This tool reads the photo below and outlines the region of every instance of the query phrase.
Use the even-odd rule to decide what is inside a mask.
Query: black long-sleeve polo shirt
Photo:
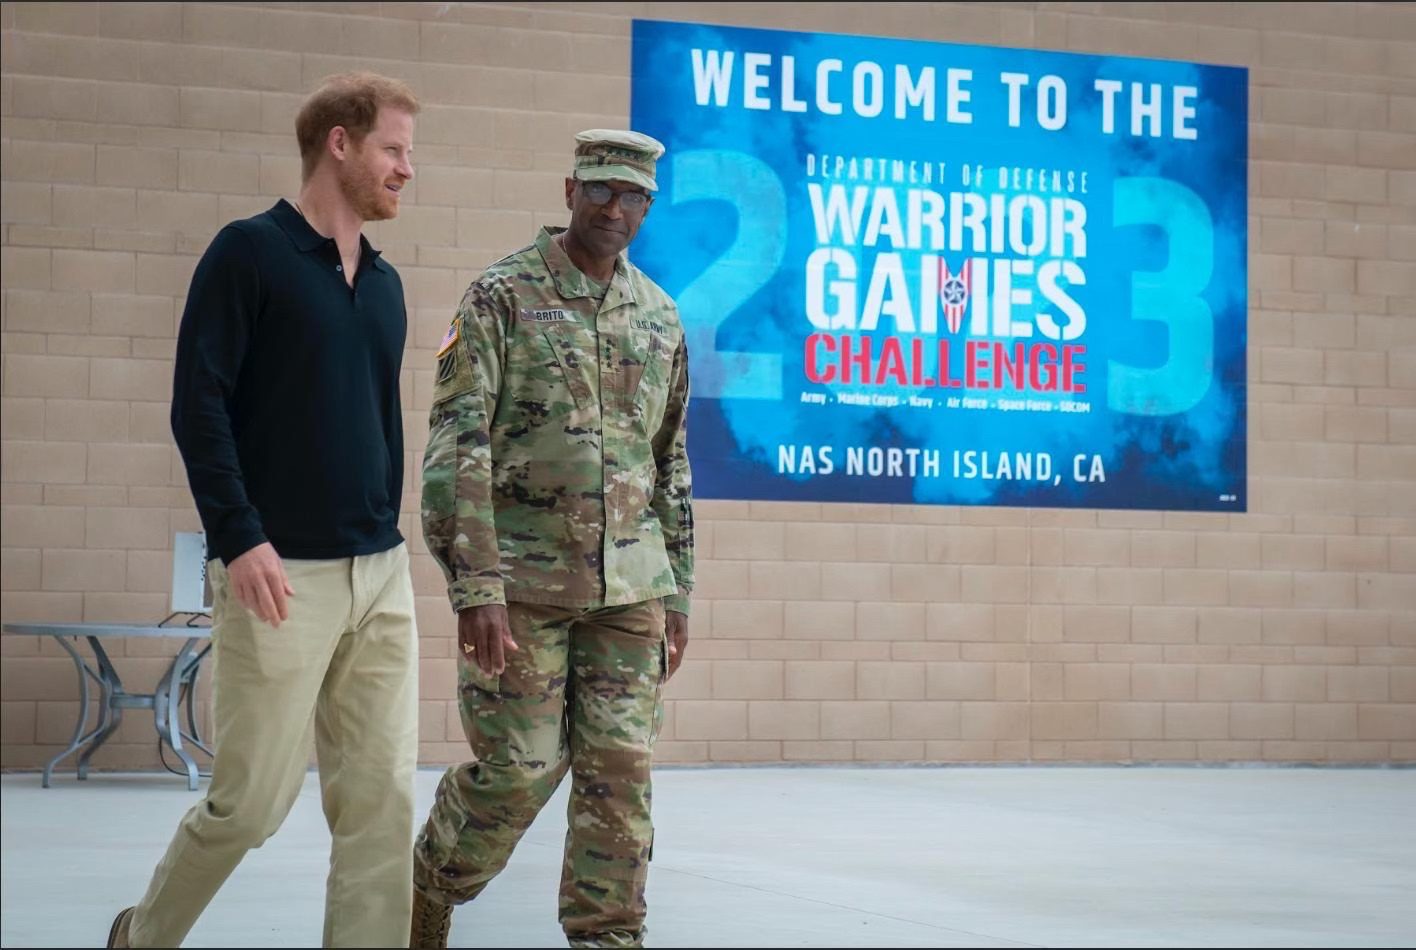
[[[398,274],[361,235],[360,263],[352,289],[346,281],[336,243],[315,231],[288,201],[281,200],[270,211],[226,225],[216,236],[195,270],[179,331],[171,421],[207,539],[209,556],[227,561],[268,540],[284,558],[319,559],[349,557],[385,551],[403,541],[397,526],[403,482],[403,448],[399,377],[407,327],[403,288]]]

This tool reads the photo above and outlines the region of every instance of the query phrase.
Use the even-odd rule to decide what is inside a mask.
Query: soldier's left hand
[[[688,641],[688,618],[685,614],[669,610],[666,614],[666,627],[668,650],[668,667],[666,680],[671,678],[680,666],[683,660]]]

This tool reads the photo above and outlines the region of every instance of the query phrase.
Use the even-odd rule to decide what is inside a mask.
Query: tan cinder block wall
[[[404,375],[409,474],[404,524],[414,550],[422,636],[422,761],[435,764],[462,758],[449,609],[416,527],[417,482],[436,347],[463,289],[478,269],[564,217],[560,188],[575,130],[628,122],[630,21],[635,16],[1205,61],[1251,68],[1249,444],[1251,511],[1245,515],[700,502],[699,581],[690,658],[671,686],[660,756],[667,761],[1416,761],[1416,6],[1384,3],[949,4],[383,3],[312,4],[4,3],[3,15],[3,620],[150,621],[166,615],[171,532],[199,527],[166,423],[175,330],[195,260],[223,222],[264,209],[299,183],[292,119],[305,92],[327,73],[363,66],[408,79],[427,103],[416,134],[417,177],[398,220],[371,232],[405,277],[411,320]],[[66,743],[78,695],[71,666],[58,648],[4,640],[2,765],[34,768]],[[94,763],[108,768],[156,765],[150,715],[136,710]],[[171,650],[129,641],[117,662],[133,688],[150,689]]]

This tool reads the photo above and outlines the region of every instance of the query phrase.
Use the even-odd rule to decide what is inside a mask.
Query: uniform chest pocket
[[[558,327],[543,325],[541,329],[544,338],[554,353],[565,386],[569,391],[577,408],[585,408],[593,402],[592,374],[598,371],[593,340],[577,326]]]
[[[661,419],[666,405],[672,367],[673,353],[664,336],[652,330],[633,328],[629,336],[630,345],[625,360],[627,391],[631,398],[631,406],[638,411],[649,430],[655,428]]]
[[[533,321],[524,317],[514,325],[515,333],[508,345],[507,386],[517,404],[543,419],[574,409],[583,409],[592,404],[594,391],[592,374],[597,372],[593,335],[573,319],[541,320]]]

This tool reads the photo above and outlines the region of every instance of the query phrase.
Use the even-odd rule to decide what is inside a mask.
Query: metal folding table
[[[196,683],[201,663],[211,649],[209,626],[136,626],[105,624],[38,624],[16,623],[3,625],[5,635],[51,636],[72,658],[79,678],[80,708],[70,745],[43,768],[42,787],[49,788],[52,771],[59,762],[78,751],[77,779],[85,780],[91,755],[115,732],[122,720],[123,709],[152,708],[160,751],[164,742],[185,765],[189,789],[196,791],[200,774],[196,763],[184,746],[184,740],[211,756],[212,750],[201,740],[196,722]],[[182,637],[186,641],[151,694],[128,692],[101,643],[106,638],[149,638],[154,637]],[[84,733],[89,717],[90,677],[99,688],[97,725],[90,732]],[[80,637],[87,640],[95,656],[92,666],[74,646]],[[181,707],[185,696],[187,731],[182,728]]]

